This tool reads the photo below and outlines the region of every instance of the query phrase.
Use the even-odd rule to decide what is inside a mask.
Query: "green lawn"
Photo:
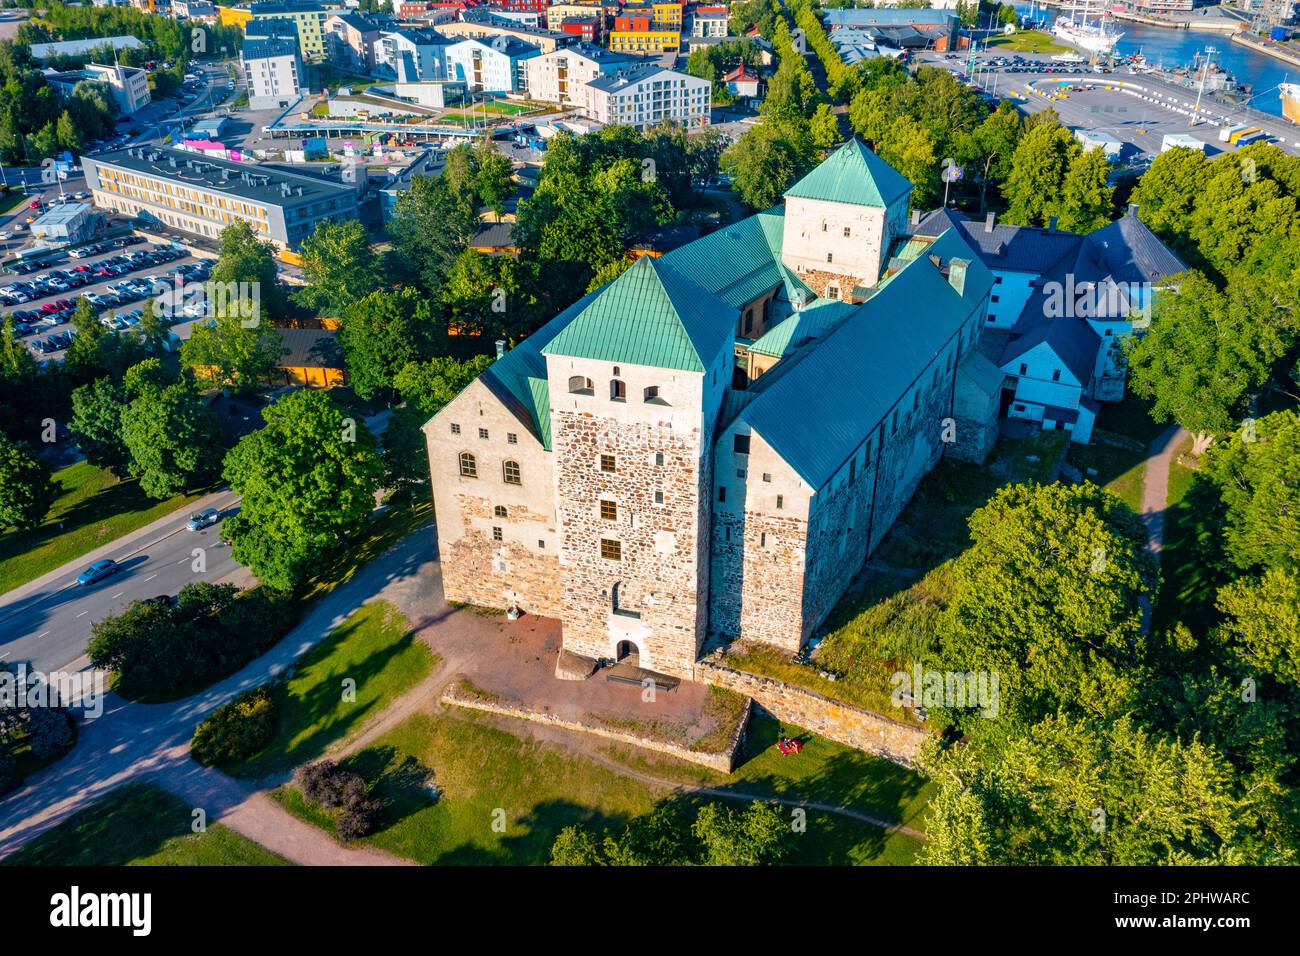
[[[163,501],[155,501],[144,494],[134,480],[120,481],[106,470],[82,461],[54,473],[60,492],[43,524],[29,532],[10,532],[0,536],[0,594],[34,579],[100,546],[196,501],[207,492],[176,496]]]
[[[913,720],[911,713],[893,706],[891,675],[925,657],[932,644],[934,617],[943,609],[948,591],[947,563],[969,546],[967,518],[1005,484],[1050,480],[1065,437],[1063,433],[1046,433],[1027,440],[1000,439],[985,465],[979,466],[944,459],[922,482],[916,494],[823,626],[824,639],[811,666],[792,662],[788,656],[766,649],[745,647],[745,655],[728,654],[730,665],[805,687],[832,698],[881,712],[900,720]],[[836,681],[820,676],[822,670],[836,674]]]
[[[1141,506],[1146,464],[1146,453],[1102,444],[1072,445],[1067,456],[1068,463],[1079,469],[1085,479],[1101,485],[1121,498],[1137,513],[1141,513]],[[1088,474],[1088,468],[1096,469],[1097,474]]]
[[[1221,545],[1215,517],[1217,492],[1210,484],[1203,482],[1189,458],[1191,441],[1189,437],[1179,448],[1170,469],[1161,561],[1161,587],[1153,615],[1153,630],[1165,629],[1181,621],[1198,634],[1204,634],[1217,618],[1214,606],[1216,592],[1224,582],[1215,568]]]
[[[436,662],[425,644],[416,640],[405,619],[390,603],[380,601],[363,605],[300,659],[291,677],[274,688],[278,709],[276,734],[269,746],[256,756],[226,770],[238,776],[255,777],[286,771],[321,756],[329,745],[346,736],[430,673]],[[345,699],[344,687],[347,680],[355,681],[355,700]]]
[[[2,862],[7,866],[75,865],[80,866],[142,865],[183,866],[250,866],[289,865],[287,861],[219,824],[210,823],[204,833],[192,833],[192,810],[183,801],[152,785],[127,784],[74,815]]]
[[[25,191],[21,189],[10,189],[0,197],[0,216],[12,213],[27,203],[30,195]]]
[[[543,864],[549,861],[550,847],[558,831],[571,823],[614,833],[632,817],[649,811],[661,794],[640,781],[558,745],[514,736],[482,716],[459,713],[417,714],[347,762],[390,801],[387,827],[364,841],[424,864]],[[814,739],[800,756],[779,763],[766,753],[766,738],[775,739],[775,723],[760,732],[763,751],[735,779],[759,794],[792,787],[832,804],[845,796],[857,806],[872,802],[884,809],[891,793],[898,793],[894,814],[914,816],[925,789],[917,777],[909,786],[890,783],[891,776],[913,776],[901,769]],[[916,840],[833,814],[808,810],[808,832],[797,836],[791,863],[909,863],[918,847]],[[306,805],[293,787],[274,792],[283,805],[304,819],[333,830],[332,819]],[[429,778],[443,793],[436,802],[427,789]],[[728,783],[721,775],[710,775],[709,784]],[[493,828],[494,819],[505,819],[504,833]],[[691,773],[689,765],[673,762],[682,773]]]
[[[992,36],[986,42],[986,47],[1002,52],[1011,52],[1047,54],[1078,52],[1067,45],[1055,42],[1048,34],[1038,31],[1021,31],[1009,36]]]

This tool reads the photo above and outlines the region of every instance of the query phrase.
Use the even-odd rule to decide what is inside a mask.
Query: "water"
[[[1281,103],[1276,86],[1285,81],[1300,81],[1300,67],[1262,54],[1233,42],[1225,35],[1198,31],[1165,29],[1122,21],[1113,21],[1113,28],[1125,34],[1116,48],[1120,55],[1143,53],[1149,64],[1173,68],[1191,64],[1198,53],[1203,53],[1208,45],[1216,49],[1211,61],[1233,74],[1239,82],[1251,87],[1250,106],[1269,115],[1281,116]],[[1038,7],[1034,14],[1050,23],[1067,11],[1058,7],[1044,8]],[[1029,14],[1029,3],[1016,3],[1016,8],[1023,15]]]

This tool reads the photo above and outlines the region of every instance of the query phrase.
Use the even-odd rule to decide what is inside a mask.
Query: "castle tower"
[[[908,208],[912,186],[908,181],[855,138],[841,147],[785,193],[782,259],[820,297],[859,302],[864,296],[856,291],[874,286],[883,272],[892,240],[906,231]]]
[[[713,432],[733,361],[732,337],[738,310],[646,256],[607,286],[544,348],[550,399],[564,647],[586,657],[620,658],[635,653],[647,669],[689,676],[707,630]]]

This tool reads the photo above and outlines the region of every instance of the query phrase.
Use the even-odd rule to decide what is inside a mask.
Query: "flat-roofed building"
[[[690,126],[708,125],[711,114],[711,81],[655,66],[648,66],[631,71],[604,76],[586,83],[584,109],[586,117],[601,123],[645,127],[666,119]]]
[[[633,69],[638,65],[639,59],[632,55],[613,52],[588,43],[580,43],[529,59],[525,65],[530,97],[540,101],[570,105],[582,106],[586,103],[585,85],[592,80],[623,70]]]
[[[96,206],[130,216],[145,216],[190,233],[215,239],[231,223],[245,219],[259,236],[282,248],[297,248],[319,220],[356,218],[356,191],[349,185],[316,176],[222,159],[200,157],[191,152],[140,145],[83,157],[82,166]]]
[[[250,109],[258,110],[288,107],[301,95],[304,69],[296,36],[291,33],[285,36],[259,37],[246,38],[240,56],[247,84]]]

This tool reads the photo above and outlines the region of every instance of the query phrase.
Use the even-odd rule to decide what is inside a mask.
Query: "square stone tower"
[[[781,259],[819,296],[853,302],[864,298],[855,291],[875,285],[887,264],[886,259],[892,240],[906,232],[908,208],[912,184],[855,138],[839,149],[786,192]]]
[[[738,319],[737,309],[645,256],[604,289],[544,348],[550,400],[564,647],[587,657],[623,658],[635,653],[647,669],[689,677],[707,631],[713,433],[733,362],[732,335]]]

